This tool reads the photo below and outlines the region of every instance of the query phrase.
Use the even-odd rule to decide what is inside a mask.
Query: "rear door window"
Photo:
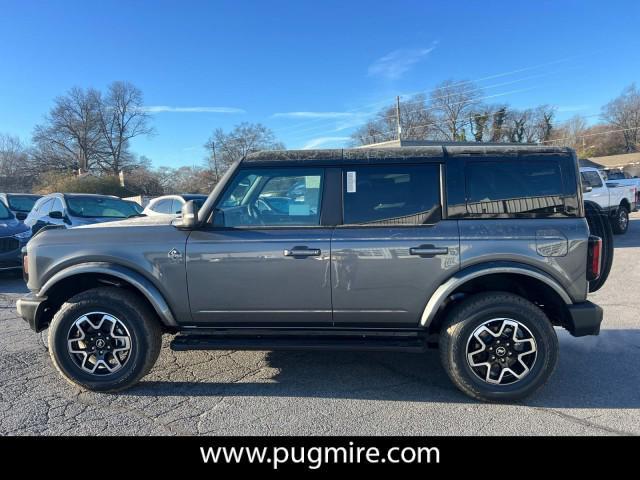
[[[436,164],[422,165],[361,166],[343,169],[343,224],[348,225],[418,225],[435,223],[441,219],[440,191],[440,167]]]

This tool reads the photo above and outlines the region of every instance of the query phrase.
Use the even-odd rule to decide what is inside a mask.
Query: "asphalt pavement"
[[[120,394],[99,394],[83,391],[65,382],[56,372],[41,341],[16,314],[15,301],[25,290],[22,280],[6,274],[0,276],[0,434],[182,435],[187,434],[234,435],[310,435],[452,435],[530,435],[640,434],[640,297],[637,292],[640,282],[640,214],[633,214],[628,234],[616,237],[615,259],[610,278],[603,289],[589,297],[606,311],[601,336],[574,338],[558,329],[561,350],[558,368],[546,386],[535,395],[516,405],[480,404],[457,391],[443,371],[436,351],[420,354],[381,353],[200,351],[174,352],[168,349],[169,336],[154,370],[137,386]]]

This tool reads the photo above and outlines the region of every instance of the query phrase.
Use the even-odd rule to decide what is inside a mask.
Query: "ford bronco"
[[[151,369],[160,352],[162,334],[173,334],[172,350],[207,349],[346,349],[420,352],[429,347],[439,347],[442,364],[455,385],[469,396],[486,401],[510,401],[531,394],[547,380],[557,364],[559,345],[554,327],[564,328],[575,336],[598,335],[603,314],[601,308],[587,300],[588,291],[601,287],[613,253],[605,222],[587,221],[576,157],[573,150],[555,147],[476,145],[436,145],[420,147],[261,152],[249,155],[232,166],[199,209],[187,201],[179,219],[145,217],[68,229],[44,228],[24,248],[24,273],[31,293],[18,301],[18,312],[37,333],[47,328],[51,360],[66,379],[86,389],[113,392],[132,386]]]

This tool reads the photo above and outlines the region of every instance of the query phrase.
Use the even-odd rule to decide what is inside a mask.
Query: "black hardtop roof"
[[[386,160],[390,161],[412,159],[438,159],[456,156],[491,157],[500,156],[511,157],[521,155],[550,154],[573,154],[572,150],[567,147],[507,144],[463,144],[457,145],[440,145],[409,147],[394,147],[335,149],[261,151],[249,154],[243,159],[242,163],[258,164],[262,163],[341,162],[357,161]]]

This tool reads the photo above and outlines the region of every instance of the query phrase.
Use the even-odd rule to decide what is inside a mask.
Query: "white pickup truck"
[[[614,233],[622,234],[627,231],[629,224],[629,213],[636,210],[636,202],[638,187],[619,184],[615,181],[607,182],[600,171],[596,168],[584,167],[580,169],[583,188],[583,197],[585,201],[590,201],[597,204],[602,209],[609,214]]]

